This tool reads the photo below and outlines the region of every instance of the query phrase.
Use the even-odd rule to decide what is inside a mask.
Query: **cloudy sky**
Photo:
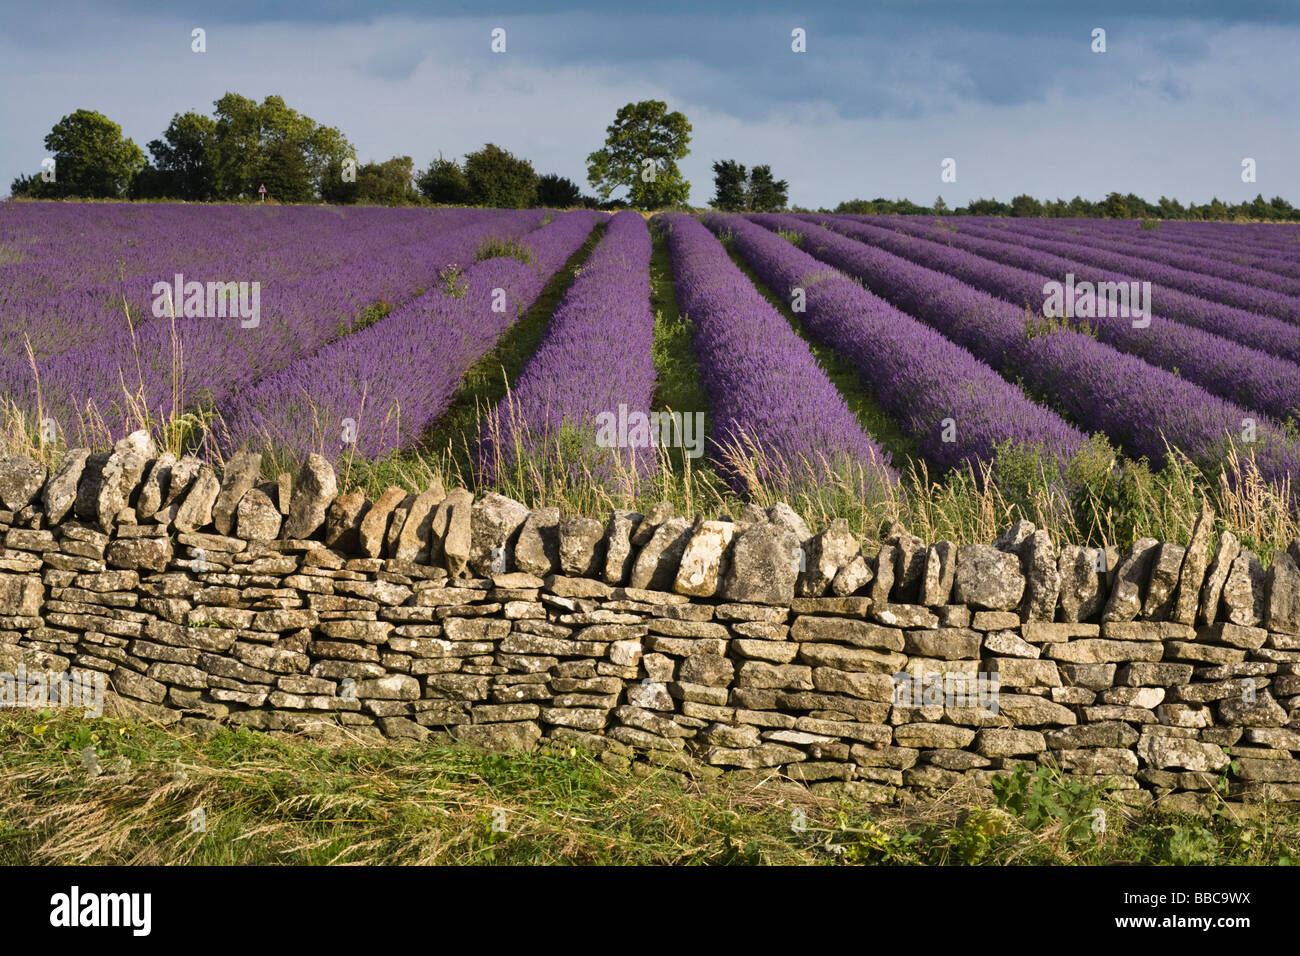
[[[697,205],[712,196],[711,162],[723,158],[768,165],[790,184],[790,201],[816,207],[855,197],[902,196],[930,204],[939,193],[952,206],[980,196],[1101,197],[1110,190],[1199,201],[1281,195],[1299,205],[1300,131],[1300,3],[1109,0],[1087,3],[938,0],[866,0],[851,4],[693,1],[444,3],[395,0],[310,5],[289,0],[159,4],[121,0],[90,3],[4,1],[0,51],[0,195],[18,173],[38,171],[49,126],[76,108],[98,109],[142,146],[159,135],[175,112],[210,109],[226,90],[259,99],[276,92],[296,109],[345,132],[364,162],[409,153],[421,167],[438,153],[458,157],[490,140],[586,187],[585,161],[621,104],[656,98],[685,113],[693,126],[691,153],[682,164]],[[506,29],[506,53],[491,53],[491,30]],[[1258,182],[1241,182],[1244,157],[1256,159]],[[207,52],[191,52],[191,30],[205,29]],[[940,182],[943,159],[956,159],[956,182]],[[806,30],[806,53],[791,51],[791,30]],[[1093,29],[1106,30],[1106,53],[1091,51]]]

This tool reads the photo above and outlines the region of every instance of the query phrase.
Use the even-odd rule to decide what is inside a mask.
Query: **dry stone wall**
[[[992,544],[927,543],[902,531],[880,544],[859,542],[841,519],[814,535],[791,509],[745,507],[734,521],[687,520],[661,504],[644,515],[616,510],[602,521],[435,485],[416,495],[392,487],[372,502],[356,492],[340,496],[329,463],[313,456],[297,476],[262,483],[260,456],[239,455],[219,475],[205,463],[158,453],[145,433],[135,433],[104,454],[74,449],[53,474],[27,458],[0,459],[0,673],[8,675],[74,671],[102,673],[111,696],[160,720],[281,730],[343,728],[363,738],[425,738],[442,733],[488,748],[532,748],[547,738],[587,748],[611,765],[650,764],[703,773],[739,768],[782,774],[815,787],[882,802],[909,791],[982,785],[1022,764],[1051,763],[1071,775],[1116,784],[1127,801],[1195,804],[1226,778],[1233,797],[1300,800],[1300,540],[1264,565],[1225,530],[1211,550],[1214,515],[1202,513],[1187,544],[1139,540],[1126,552],[1054,546],[1046,532],[1019,522]]]

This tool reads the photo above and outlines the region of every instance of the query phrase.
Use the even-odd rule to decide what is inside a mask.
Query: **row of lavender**
[[[517,238],[537,226],[543,217],[540,210],[514,212],[457,210],[448,230],[433,228],[420,241],[376,246],[359,239],[345,264],[274,284],[261,301],[261,315],[253,322],[208,317],[146,320],[138,327],[110,327],[53,325],[81,343],[37,361],[35,371],[20,349],[0,359],[0,392],[31,412],[38,408],[70,442],[84,437],[97,416],[104,419],[111,434],[122,434],[137,423],[142,413],[163,420],[173,408],[214,407],[229,421],[228,403],[263,380],[313,354],[347,331],[364,310],[381,302],[397,309],[427,293],[431,303],[442,294],[440,274],[469,265],[485,240]]]
[[[1249,409],[1283,420],[1300,412],[1300,367],[1294,362],[1300,355],[1300,327],[1246,313],[1216,334],[1166,318],[1160,311],[1164,304],[1164,287],[1152,306],[1156,314],[1131,322],[1128,317],[1087,319],[1087,324],[1101,341],[1159,367],[1177,372],[1217,395],[1238,402]],[[1005,265],[976,253],[994,244],[958,237],[946,244],[868,225],[832,220],[828,224],[835,230],[951,276],[1019,306],[1042,312],[1045,284],[1062,279],[1073,267],[1073,263],[1029,249],[1019,249],[1005,258],[1015,258],[1024,268]],[[1081,278],[1128,283],[1128,276],[1084,274]]]
[[[1300,325],[1254,310],[1236,307],[1183,291],[1166,283],[1167,276],[1158,268],[1131,262],[1123,269],[1102,268],[1087,261],[1086,247],[1079,243],[1048,242],[1045,247],[1031,235],[1007,235],[1006,230],[959,224],[955,229],[902,220],[859,223],[829,218],[833,227],[851,230],[860,238],[871,240],[885,237],[889,232],[875,227],[881,224],[906,235],[920,237],[974,254],[988,261],[1047,275],[1060,282],[1068,272],[1080,282],[1151,282],[1154,288],[1152,304],[1154,314],[1165,320],[1191,326],[1292,362],[1300,361]],[[1040,307],[1043,297],[1040,285],[1030,302]]]
[[[730,259],[719,242],[695,219],[682,213],[662,216],[671,253],[678,307],[693,322],[693,338],[701,380],[713,415],[709,443],[711,458],[734,487],[740,488],[745,480],[740,465],[755,458],[756,478],[787,483],[807,475],[858,474],[863,493],[879,492],[883,485],[898,482],[888,456],[865,431],[809,350],[780,313],[768,303]]]
[[[992,228],[1009,237],[1028,234],[1119,252],[1244,284],[1293,296],[1300,293],[1300,232],[1287,225],[1281,235],[1254,231],[1235,231],[1220,224],[1161,223],[1156,229],[1146,229],[1131,221],[1091,220],[1069,220],[1065,221],[988,219],[975,217],[968,221],[970,225]]]
[[[1283,420],[1300,410],[1300,324],[1174,291],[1165,293],[1149,328],[1103,322],[1085,334],[1066,329],[1027,330],[1022,308],[1063,270],[1117,282],[1152,273],[1109,272],[1088,264],[1103,242],[1079,243],[1068,259],[1034,245],[1056,245],[1023,226],[1023,247],[1005,241],[1007,233],[975,220],[936,234],[933,224],[887,217],[754,217],[762,226],[804,234],[803,251],[740,218],[712,217],[709,226],[733,238],[737,252],[768,288],[784,299],[798,287],[800,321],[807,332],[853,364],[870,392],[940,469],[985,460],[1006,440],[1038,446],[1057,461],[1071,457],[1087,431],[1102,431],[1133,454],[1163,459],[1166,440],[1205,465],[1222,461],[1228,439],[1250,426],[1266,477],[1293,473],[1297,454],[1271,416]],[[83,325],[84,345],[61,349],[51,332],[38,344],[41,404],[67,434],[92,402],[119,434],[132,420],[123,392],[137,392],[148,415],[163,418],[176,400],[216,404],[226,447],[255,446],[379,457],[416,439],[445,410],[465,371],[491,348],[585,239],[595,218],[577,212],[535,231],[541,212],[447,210],[434,220],[403,217],[386,230],[375,216],[342,235],[326,230],[299,255],[280,220],[230,253],[206,238],[171,261],[228,265],[262,255],[278,271],[262,324],[246,330],[231,322],[147,320],[133,330]],[[822,477],[850,462],[877,484],[897,481],[886,455],[860,424],[798,335],[728,257],[725,248],[690,216],[660,216],[671,254],[678,305],[692,325],[702,384],[710,401],[710,456],[737,489],[749,474]],[[555,315],[541,349],[525,369],[497,432],[482,435],[482,461],[499,460],[525,424],[524,445],[546,444],[566,424],[583,428],[623,407],[649,412],[654,393],[653,320],[649,308],[649,236],[639,215],[618,216]],[[448,291],[438,287],[448,264],[469,262],[485,238],[522,238],[534,262],[495,257],[452,275]],[[36,408],[36,383],[24,355],[8,354],[0,363],[0,393]],[[140,243],[119,284],[139,279],[167,257],[157,237],[137,228]],[[380,300],[396,308],[363,331],[339,337],[359,310]],[[31,237],[5,209],[0,225],[0,249],[20,248]],[[18,264],[34,275],[54,261],[41,243],[30,243],[33,253]],[[96,241],[93,228],[86,237],[62,234],[50,245],[67,253]],[[171,357],[179,346],[187,359],[179,372]],[[1020,379],[1043,405],[1026,398],[1014,381]],[[71,235],[67,207],[53,207]],[[108,286],[82,288],[92,299]],[[866,284],[870,293],[826,264]],[[313,273],[311,264],[341,263]]]
[[[480,220],[480,211],[457,209],[397,217],[378,210],[350,210],[344,214],[302,206],[273,217],[256,208],[215,206],[198,215],[187,207],[160,207],[146,215],[125,203],[87,209],[79,204],[8,204],[0,206],[0,245],[7,253],[0,263],[0,342],[6,352],[21,351],[29,340],[39,360],[98,335],[123,330],[128,309],[135,324],[152,321],[155,282],[173,283],[176,273],[197,281],[256,280],[266,292],[283,282],[318,275]],[[176,302],[176,312],[183,315],[183,302]]]
[[[550,223],[521,237],[530,262],[502,256],[482,260],[454,279],[451,293],[440,291],[415,298],[380,321],[270,375],[229,403],[225,439],[228,447],[268,445],[290,451],[300,458],[321,447],[337,454],[349,446],[371,460],[417,439],[447,408],[467,369],[491,349],[501,335],[530,307],[548,283],[583,244],[598,221],[595,213],[579,210],[561,214]]]
[[[925,457],[944,469],[990,460],[998,444],[1008,440],[1040,448],[1044,454],[1061,463],[1072,457],[1084,441],[1083,434],[1050,411],[1032,402],[1019,390],[967,351],[869,292],[843,275],[829,272],[824,264],[785,240],[739,216],[713,215],[705,220],[715,232],[730,236],[735,248],[766,287],[785,295],[803,293],[801,320],[815,338],[852,363],[861,380],[908,435],[914,438]],[[961,424],[946,436],[945,421]]]
[[[1161,369],[1071,328],[1028,329],[1024,307],[982,291],[942,271],[915,262],[872,245],[856,241],[796,216],[760,215],[751,218],[768,228],[801,234],[806,252],[856,278],[904,313],[931,326],[1012,380],[1019,380],[1081,427],[1104,434],[1133,454],[1163,464],[1170,444],[1210,468],[1222,463],[1231,438],[1253,430],[1251,447],[1262,473],[1270,480],[1285,480],[1300,471],[1296,448],[1281,428],[1244,407],[1219,398],[1180,375]],[[941,245],[931,244],[937,255],[945,253]]]
[[[567,427],[609,449],[567,463],[575,479],[586,468],[607,482],[631,470],[645,477],[657,470],[658,458],[647,445],[606,440],[606,436],[590,433],[605,417],[649,415],[657,376],[653,362],[654,316],[650,307],[650,263],[653,245],[645,220],[635,211],[623,211],[612,217],[602,238],[556,309],[544,338],[507,397],[482,426],[478,457],[485,477],[493,478],[518,462],[519,457],[548,456]]]

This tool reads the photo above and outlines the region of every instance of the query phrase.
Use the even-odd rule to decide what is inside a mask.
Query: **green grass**
[[[531,264],[533,260],[532,252],[528,246],[520,240],[511,238],[504,239],[496,238],[489,238],[479,245],[473,258],[477,262],[493,258],[513,258],[525,264]]]
[[[684,414],[704,412],[705,440],[712,435],[712,416],[710,404],[700,381],[699,365],[693,342],[693,326],[689,317],[682,314],[677,303],[671,259],[667,236],[655,223],[651,223],[652,253],[650,266],[651,306],[655,319],[652,356],[657,378],[652,404],[653,409],[678,411]],[[660,493],[689,515],[695,499],[722,501],[727,494],[725,485],[706,457],[689,459],[682,448],[673,447],[665,451],[672,474],[682,476],[676,488],[663,487]]]
[[[1293,809],[1267,803],[1248,807],[1216,801],[1201,815],[1131,810],[1097,788],[1068,781],[1046,770],[1000,788],[1002,792],[968,791],[881,807],[816,792],[769,774],[733,773],[703,780],[649,764],[610,767],[582,749],[560,746],[529,753],[497,754],[448,743],[381,745],[200,726],[163,726],[125,716],[84,719],[69,712],[7,711],[0,721],[0,864],[95,864],[99,865],[542,864],[689,865],[748,864],[1289,864],[1300,850],[1300,824]],[[1105,829],[1095,827],[1098,807],[1105,813]]]

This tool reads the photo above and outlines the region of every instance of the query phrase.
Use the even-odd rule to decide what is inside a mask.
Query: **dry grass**
[[[735,772],[706,780],[645,764],[608,767],[587,752],[557,744],[533,753],[496,754],[448,743],[374,745],[338,732],[328,739],[209,728],[164,727],[135,715],[85,719],[61,712],[0,711],[0,864],[211,865],[648,864],[652,865],[884,863],[911,864],[1279,863],[1292,861],[1300,845],[1300,824],[1293,809],[1266,803],[1247,807],[1218,802],[1201,817],[1133,810],[1093,789],[1047,774],[1041,778],[1046,817],[998,804],[988,791],[961,789],[883,807],[806,789],[771,771]],[[1088,826],[1097,807],[1104,807],[1109,823],[1103,833]]]

